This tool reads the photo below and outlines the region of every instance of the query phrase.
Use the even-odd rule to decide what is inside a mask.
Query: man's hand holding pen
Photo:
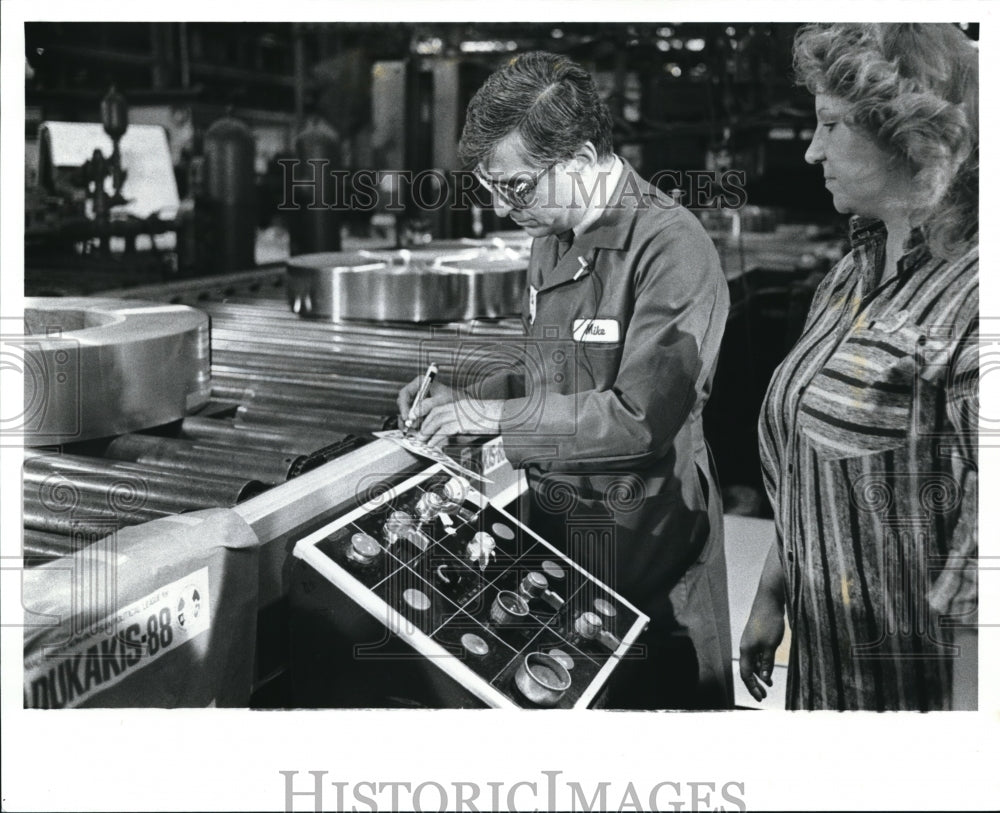
[[[400,426],[406,429],[407,419],[411,417],[410,428],[420,440],[435,446],[443,446],[449,437],[460,435],[494,435],[499,433],[503,400],[474,400],[435,379],[426,387],[424,397],[417,403],[416,398],[427,376],[423,375],[415,378],[400,390],[397,401],[400,417]]]

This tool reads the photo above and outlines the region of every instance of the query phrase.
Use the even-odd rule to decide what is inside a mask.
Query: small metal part
[[[443,493],[449,513],[456,507],[460,506],[467,496],[470,489],[470,484],[464,477],[454,476],[444,485]]]
[[[515,674],[515,685],[527,699],[538,705],[548,707],[555,706],[572,683],[569,672],[561,662],[550,654],[539,652],[531,652],[525,656]]]
[[[426,551],[432,544],[432,540],[425,534],[416,527],[411,527],[402,534],[401,538],[405,539],[422,551]]]
[[[550,590],[546,577],[538,571],[530,571],[522,580],[519,586],[519,592],[528,599],[541,599],[547,603],[556,611],[562,608],[565,602],[560,596]]]
[[[454,512],[463,521],[470,524],[474,523],[478,516],[478,512],[473,512],[463,507]]]
[[[613,652],[617,650],[621,642],[615,635],[605,629],[601,617],[595,613],[587,611],[582,613],[576,620],[574,626],[577,633],[583,638],[597,642]]]
[[[603,623],[600,617],[594,613],[588,611],[582,613],[576,620],[574,625],[576,632],[588,640],[596,638],[603,629]]]
[[[544,560],[541,565],[542,569],[547,576],[555,580],[562,580],[565,576],[565,572],[562,566],[551,560]]]
[[[557,648],[553,648],[547,653],[551,656],[561,664],[562,664],[567,671],[572,670],[575,665],[573,658],[568,654],[562,650]]]
[[[428,610],[431,605],[431,600],[425,593],[420,590],[413,588],[409,588],[403,591],[403,599],[405,603],[414,609],[422,612]]]
[[[432,491],[423,493],[417,503],[416,510],[421,523],[431,522],[441,511],[443,505],[443,501],[440,495]]]
[[[381,550],[376,540],[367,533],[357,532],[352,535],[351,539],[351,543],[346,555],[353,560],[363,564],[368,564],[376,559]]]
[[[470,561],[477,562],[481,571],[485,570],[489,563],[490,558],[495,556],[496,543],[494,538],[489,534],[485,532],[477,532],[467,546],[467,555]]]
[[[408,532],[413,526],[414,519],[404,511],[397,510],[392,512],[383,525],[383,535],[389,547],[394,544]]]
[[[485,640],[477,634],[471,633],[462,634],[460,641],[464,650],[469,653],[481,657],[489,653],[489,647]]]
[[[610,618],[617,615],[617,610],[613,604],[602,598],[598,598],[594,600],[594,607],[597,612],[602,615]]]
[[[492,524],[491,529],[494,535],[499,538],[506,541],[511,541],[515,539],[515,532],[508,525],[498,522]]]
[[[519,621],[528,615],[529,609],[527,602],[519,594],[506,590],[501,590],[496,595],[490,609],[490,617],[493,622],[501,625]]]
[[[527,574],[521,582],[522,592],[527,594],[532,597],[537,597],[543,594],[548,588],[548,582],[544,575],[536,571],[532,571]]]

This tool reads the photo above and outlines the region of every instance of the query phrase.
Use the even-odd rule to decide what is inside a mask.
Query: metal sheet
[[[168,423],[206,404],[209,396],[209,323],[206,315],[186,306],[101,298],[26,298],[25,303],[26,336],[23,340],[25,444],[30,446],[51,445],[104,437]]]

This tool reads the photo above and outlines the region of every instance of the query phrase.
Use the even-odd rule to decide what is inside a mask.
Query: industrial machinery
[[[101,123],[50,121],[42,124],[39,131],[38,184],[26,190],[25,250],[27,267],[49,271],[71,266],[84,271],[124,271],[153,278],[163,278],[178,271],[179,197],[164,128],[145,125],[129,125],[125,99],[113,86],[101,103]]]
[[[455,346],[472,344],[487,353],[495,341],[516,339],[522,331],[517,320],[500,318],[517,312],[524,255],[489,240],[403,251],[375,251],[361,288],[341,287],[349,311],[332,320],[331,302],[314,293],[315,308],[295,307],[311,297],[300,294],[299,268],[317,256],[332,264],[314,268],[319,285],[354,254],[309,255],[290,261],[288,271],[261,271],[220,277],[210,283],[180,283],[121,290],[101,298],[37,298],[27,300],[25,357],[34,364],[25,394],[27,444],[35,447],[25,466],[25,552],[34,559],[70,551],[72,535],[107,534],[109,521],[115,528],[194,508],[235,504],[368,442],[371,433],[394,421],[396,392],[426,363],[427,354],[439,355],[446,379],[456,374]],[[427,288],[442,275],[465,283],[436,299],[407,297],[407,290]],[[363,289],[403,283],[382,311],[364,302]],[[44,453],[59,444],[62,454]]]
[[[363,488],[412,476],[425,462],[371,433],[395,424],[397,390],[435,358],[445,381],[456,376],[460,346],[509,360],[508,343],[523,341],[520,320],[504,315],[515,312],[520,291],[508,285],[509,300],[489,299],[492,318],[396,322],[308,317],[291,312],[285,270],[268,269],[108,292],[102,299],[38,299],[30,301],[24,355],[42,361],[38,392],[26,392],[26,405],[44,404],[24,469],[24,552],[29,566],[85,550],[121,529],[200,509],[231,508],[259,538],[259,595],[252,705],[284,706],[292,702],[287,690],[289,557],[293,543],[365,501]],[[450,451],[467,469],[492,471],[488,496],[507,506],[521,489],[495,444],[470,438]],[[489,242],[463,248],[477,257],[501,250]],[[40,568],[39,578],[57,578],[58,572]],[[400,256],[389,253],[387,267],[398,267]],[[506,251],[504,264],[525,263]],[[454,258],[453,245],[442,251]]]

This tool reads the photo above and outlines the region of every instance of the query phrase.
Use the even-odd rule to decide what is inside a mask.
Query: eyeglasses
[[[515,176],[515,180],[504,182],[494,181],[486,176],[477,165],[473,171],[476,178],[483,186],[493,194],[497,195],[505,204],[514,209],[524,209],[530,207],[534,202],[534,194],[541,178],[561,161],[555,161],[537,172],[534,176],[520,177]]]

